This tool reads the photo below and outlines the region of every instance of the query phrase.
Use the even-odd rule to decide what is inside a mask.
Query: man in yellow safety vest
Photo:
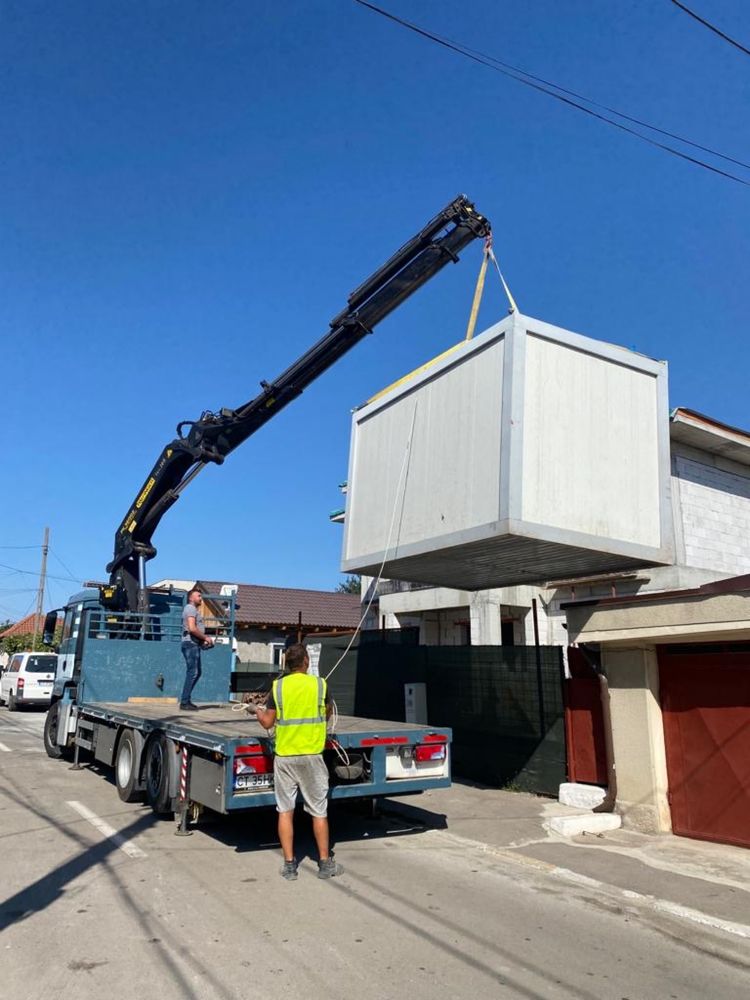
[[[329,831],[327,815],[328,771],[322,755],[326,739],[326,721],[332,710],[325,679],[308,674],[309,656],[303,644],[290,646],[285,655],[285,674],[273,683],[272,690],[265,706],[256,708],[257,719],[267,730],[275,725],[274,788],[278,814],[278,831],[284,858],[281,874],[287,880],[296,880],[298,865],[294,852],[293,817],[298,790],[302,794],[305,810],[311,815],[314,835],[319,854],[318,878],[329,878],[343,873],[343,868],[334,859],[329,849]]]

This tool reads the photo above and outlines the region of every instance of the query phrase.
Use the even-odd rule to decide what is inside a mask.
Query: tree
[[[340,582],[336,588],[336,592],[339,593],[355,594],[359,596],[361,593],[361,577],[358,575],[348,575],[344,581]]]
[[[30,651],[34,635],[30,632],[11,636],[5,638],[0,640],[0,651],[12,655],[18,652]],[[48,652],[52,650],[54,644],[59,644],[62,632],[62,626],[59,622],[56,630],[53,645],[48,645],[43,643],[41,634],[37,633],[36,652]],[[14,623],[10,620],[0,624],[0,632],[10,627]]]

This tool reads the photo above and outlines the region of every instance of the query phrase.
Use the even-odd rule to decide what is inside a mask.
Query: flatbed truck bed
[[[203,808],[226,814],[252,808],[273,806],[273,736],[235,702],[198,703],[198,711],[184,713],[172,699],[135,700],[70,703],[62,702],[58,709],[69,716],[56,724],[66,726],[72,735],[68,751],[89,751],[97,761],[114,767],[117,792],[125,802],[145,797],[156,813],[197,816]],[[411,723],[337,715],[334,731],[329,731],[324,757],[330,773],[330,799],[375,799],[387,796],[410,795],[450,785],[450,729]]]
[[[106,702],[82,705],[80,710],[91,715],[146,728],[156,728],[196,745],[202,745],[209,749],[221,750],[227,740],[266,739],[269,734],[249,712],[239,710],[239,703],[198,703],[198,711],[189,713],[180,710],[177,703],[164,705],[164,699],[148,703],[126,702]],[[356,747],[361,736],[379,735],[412,734],[417,738],[427,727],[418,724],[369,719],[352,716],[338,715],[335,735],[342,746]]]

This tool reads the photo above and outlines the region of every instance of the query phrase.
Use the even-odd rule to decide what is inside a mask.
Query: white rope
[[[335,738],[335,733],[338,723],[339,714],[335,700],[331,699],[332,712],[327,724],[328,743],[344,766],[350,766],[350,759],[346,751]]]
[[[371,586],[371,594],[357,626],[346,648],[324,679],[328,680],[347,655],[359,634],[377,593],[377,588],[382,578],[383,571],[391,548],[391,542],[396,519],[396,515],[399,504],[399,496],[402,478],[404,479],[404,487],[401,499],[403,517],[403,504],[405,500],[406,485],[411,446],[418,404],[417,400],[414,407],[409,435],[407,441],[396,490],[393,509],[383,558],[376,578]],[[401,525],[399,521],[399,530],[395,548],[397,548]]]
[[[494,265],[497,272],[510,305],[510,313],[518,312],[519,310],[501,271],[497,259],[491,246],[488,248],[488,254]]]

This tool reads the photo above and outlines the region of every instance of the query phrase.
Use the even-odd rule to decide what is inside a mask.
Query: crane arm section
[[[203,412],[198,420],[181,422],[177,428],[177,437],[165,447],[116,532],[113,558],[106,568],[110,576],[109,586],[103,588],[102,597],[111,607],[135,612],[145,610],[145,562],[156,554],[151,538],[162,517],[201,469],[210,463],[221,464],[228,455],[280,411],[402,303],[448,263],[458,261],[458,254],[475,239],[488,236],[491,225],[462,194],[451,202],[348,297],[347,305],[331,322],[324,336],[272,382],[261,381],[261,393],[237,408]]]

